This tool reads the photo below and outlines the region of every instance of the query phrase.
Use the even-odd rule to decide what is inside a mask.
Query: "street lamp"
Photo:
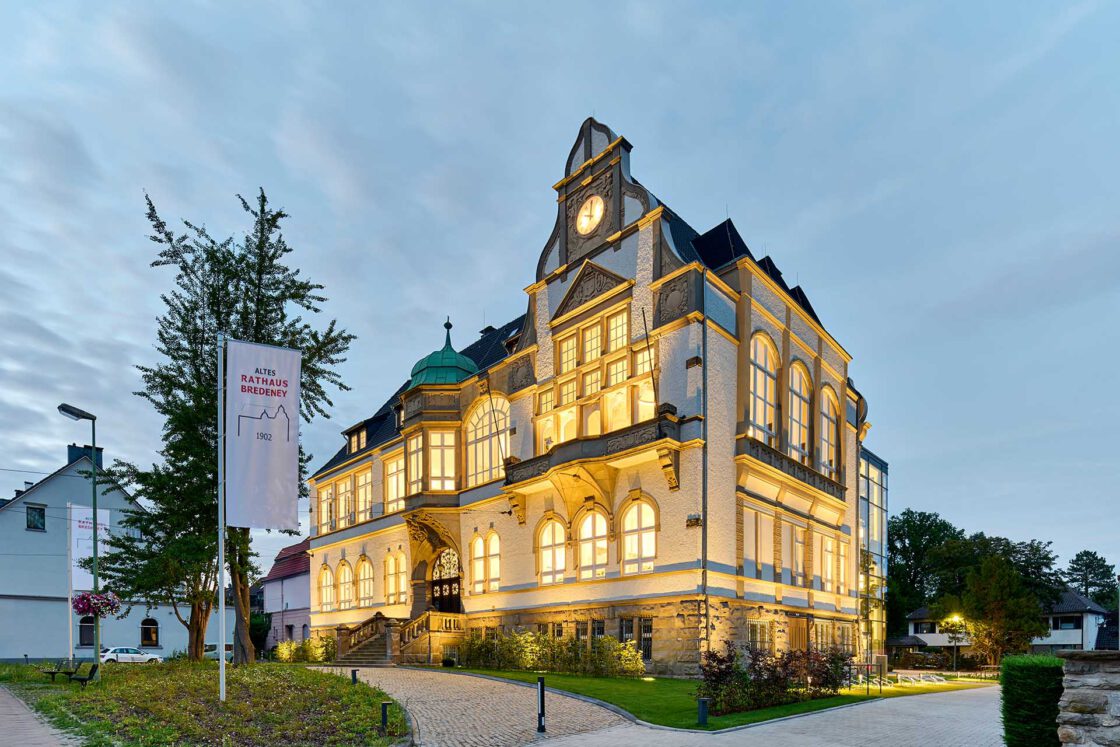
[[[96,482],[97,477],[96,416],[90,413],[68,404],[63,403],[58,406],[58,412],[66,417],[76,421],[83,420],[89,420],[91,424],[91,452],[90,456],[92,467],[91,489],[92,493],[92,562],[93,594],[99,594],[98,555],[98,515],[97,500],[98,494]],[[100,664],[100,617],[94,614],[94,633],[95,665]],[[94,679],[100,679],[99,667]]]
[[[951,637],[953,644],[953,669],[955,673],[957,670],[957,652],[960,633],[960,625],[962,621],[960,614],[954,614],[948,619],[953,625],[953,631]]]

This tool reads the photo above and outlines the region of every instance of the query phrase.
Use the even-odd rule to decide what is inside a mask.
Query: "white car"
[[[144,652],[136,648],[126,647],[113,647],[103,651],[101,655],[101,663],[157,663],[162,662],[162,657]]]

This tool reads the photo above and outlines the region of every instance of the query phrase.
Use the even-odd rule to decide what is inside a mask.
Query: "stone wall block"
[[[1058,732],[1059,738],[1063,744],[1085,744],[1084,734],[1082,730],[1073,726],[1064,725],[1059,727]]]
[[[1065,660],[1063,682],[1064,692],[1059,702],[1058,735],[1063,744],[1079,744],[1120,747],[1120,651],[1061,651],[1057,654]]]
[[[1063,712],[1069,712],[1081,714],[1090,714],[1105,713],[1108,705],[1108,699],[1106,695],[1098,692],[1079,689],[1066,691],[1059,703]]]

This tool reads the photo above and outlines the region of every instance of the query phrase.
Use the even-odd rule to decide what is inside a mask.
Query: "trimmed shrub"
[[[298,661],[298,657],[301,652],[301,647],[299,643],[289,640],[285,640],[279,642],[275,648],[275,655],[277,660],[281,662],[288,663]]]
[[[1037,655],[1005,656],[1001,668],[1002,698],[1001,713],[1004,730],[1004,740],[1006,747],[1043,747],[1060,745],[1057,730],[1058,703],[1063,691],[1063,661],[1057,657]]]
[[[573,637],[559,638],[531,631],[522,631],[506,634],[499,632],[486,637],[474,629],[459,646],[459,665],[470,668],[504,669],[599,675],[604,676],[636,676],[644,673],[645,669],[640,652],[633,641],[622,643],[610,636],[579,640]]]
[[[715,715],[750,710],[835,695],[842,685],[851,655],[837,648],[822,650],[795,650],[772,653],[767,650],[740,649],[730,641],[725,641],[723,651],[714,650],[703,653],[701,665],[701,682],[696,696],[710,698],[710,711]]]

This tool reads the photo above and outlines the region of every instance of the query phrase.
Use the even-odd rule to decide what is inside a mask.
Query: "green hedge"
[[[1001,668],[1002,700],[1001,714],[1004,731],[1004,740],[1006,747],[1038,747],[1059,746],[1056,720],[1059,713],[1059,700],[1063,691],[1063,661],[1057,657],[1038,655],[1004,657]]]

